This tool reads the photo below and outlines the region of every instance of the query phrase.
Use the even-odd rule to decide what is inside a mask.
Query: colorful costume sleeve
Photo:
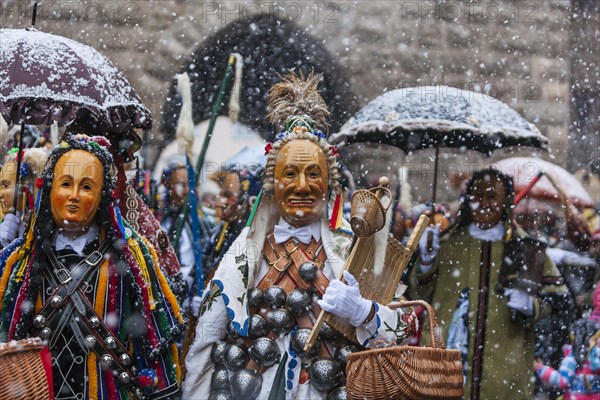
[[[549,366],[544,366],[538,369],[536,373],[541,380],[546,384],[563,390],[569,388],[575,376],[577,365],[575,358],[570,354],[563,358],[558,371]]]
[[[418,326],[418,322],[415,314],[411,307],[392,309],[383,305],[375,303],[376,312],[372,320],[356,328],[356,333],[359,343],[368,348],[374,348],[383,347],[396,344],[402,344],[408,339],[416,334]]]
[[[600,348],[596,344],[590,351],[589,356],[590,368],[592,372],[600,372]]]

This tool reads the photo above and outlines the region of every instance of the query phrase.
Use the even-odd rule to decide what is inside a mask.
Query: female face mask
[[[95,155],[83,150],[74,150],[66,153],[60,157],[54,169],[54,176],[50,196],[51,210],[55,223],[61,228],[68,232],[84,232],[94,220],[101,199],[103,183],[103,168],[101,162]]]

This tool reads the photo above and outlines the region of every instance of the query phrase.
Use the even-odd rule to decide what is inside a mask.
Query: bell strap
[[[267,237],[268,243],[264,250],[264,256],[269,265],[269,269],[257,287],[263,291],[269,287],[278,284],[283,278],[287,274],[291,277],[298,288],[308,289],[313,285],[322,296],[329,282],[322,271],[326,255],[323,249],[321,242],[312,241],[305,250],[301,250],[297,241],[289,240],[282,244],[274,242],[272,233]],[[305,262],[314,262],[318,267],[316,276],[312,283],[308,282],[301,278],[298,269]],[[306,253],[312,254],[315,258],[310,260]]]
[[[47,274],[50,283],[58,286],[53,292],[50,299],[55,295],[59,295],[59,289],[71,289],[77,283],[77,289],[69,297],[70,302],[66,303],[50,339],[50,348],[66,325],[70,324],[74,335],[83,350],[87,352],[92,351],[96,354],[102,365],[108,367],[117,372],[116,376],[138,400],[154,398],[146,395],[136,382],[137,369],[133,364],[133,360],[122,343],[112,332],[97,313],[82,289],[84,281],[97,266],[104,260],[104,256],[111,246],[103,246],[107,241],[97,251],[101,254],[100,258],[96,255],[91,259],[97,262],[89,264],[90,268],[86,271],[77,268],[88,260],[89,256],[74,268],[70,273],[52,252],[48,252],[48,261],[54,267],[53,271],[64,271],[60,274]],[[49,300],[35,317],[42,316],[46,322],[35,332],[34,336],[42,336],[42,331],[51,326],[58,315],[57,311],[60,305],[55,308],[52,305]],[[74,311],[78,314],[77,318],[71,318]],[[74,274],[77,272],[82,272],[81,278]],[[46,307],[49,303],[51,307]],[[58,282],[62,279],[63,283]]]
[[[42,318],[47,326],[55,317],[59,309],[62,309],[62,314],[50,341],[52,347],[56,339],[68,321],[73,308],[69,300],[72,294],[76,292],[85,282],[85,281],[97,268],[104,258],[104,254],[110,247],[109,241],[105,240],[98,250],[94,251],[78,264],[70,271],[59,261],[51,250],[47,249],[45,250],[46,259],[52,268],[44,268],[45,275],[48,280],[55,288],[49,298],[42,307],[36,318]],[[79,300],[74,304],[77,308],[82,309],[82,305]],[[63,307],[68,304],[68,307]]]

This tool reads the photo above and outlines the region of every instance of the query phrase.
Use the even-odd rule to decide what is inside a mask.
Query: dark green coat
[[[490,251],[490,262],[487,307],[480,311],[485,313],[485,322],[482,327],[477,327],[477,315],[479,311],[480,289],[486,284],[482,281],[481,266],[482,241],[469,236],[467,227],[463,226],[453,230],[441,238],[440,243],[441,247],[432,270],[421,275],[416,267],[411,275],[411,293],[413,297],[421,298],[431,303],[435,310],[444,338],[447,338],[449,328],[461,291],[468,289],[469,304],[467,317],[468,335],[467,379],[465,387],[465,399],[471,399],[471,389],[474,366],[475,339],[478,331],[484,332],[483,343],[482,372],[479,398],[487,400],[506,400],[533,399],[534,376],[532,366],[534,355],[534,334],[533,323],[549,312],[548,307],[538,298],[534,298],[535,316],[529,321],[512,322],[506,298],[495,290],[499,277],[505,241],[491,242]],[[543,292],[566,292],[566,288],[555,265],[546,257],[544,269],[544,284]],[[423,338],[429,338],[429,331],[423,331]]]

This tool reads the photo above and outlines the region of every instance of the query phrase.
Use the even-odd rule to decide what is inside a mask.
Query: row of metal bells
[[[221,369],[215,369],[212,376],[211,383],[211,394],[208,400],[231,400],[235,399],[252,400],[256,399],[260,393],[262,386],[262,375],[253,370],[247,369],[242,369],[233,374],[230,381],[228,377],[228,372],[226,368],[221,367]]]

